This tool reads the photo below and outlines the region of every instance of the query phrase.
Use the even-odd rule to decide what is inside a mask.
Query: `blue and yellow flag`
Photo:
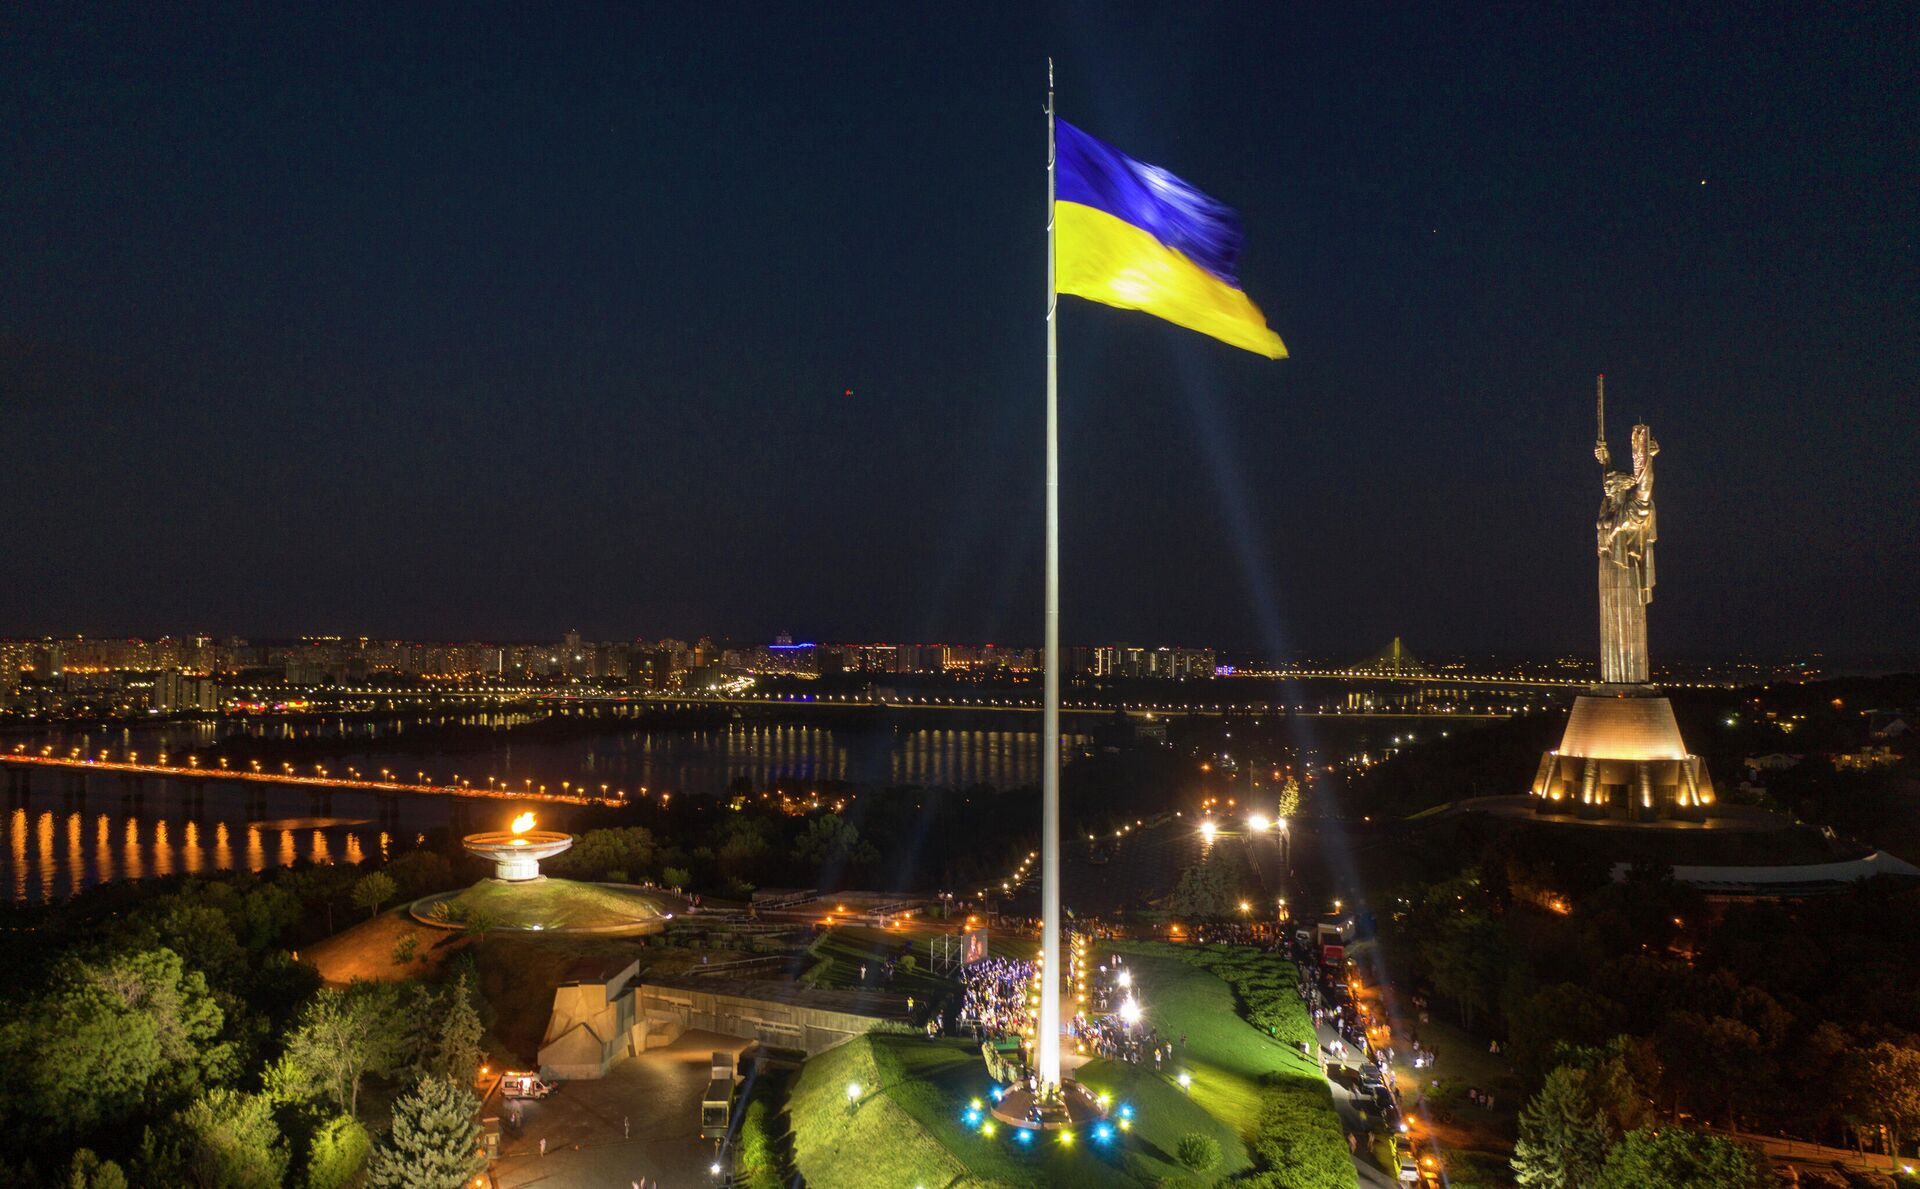
[[[1055,290],[1121,308],[1137,309],[1269,358],[1286,358],[1286,347],[1238,285],[1236,268],[1243,237],[1238,213],[1163,169],[1133,159],[1064,122],[1056,120]]]

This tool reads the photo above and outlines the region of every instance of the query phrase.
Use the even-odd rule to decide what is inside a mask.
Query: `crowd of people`
[[[1090,1016],[1077,1016],[1070,1024],[1070,1032],[1090,1053],[1107,1059],[1135,1064],[1151,1063],[1158,1070],[1175,1056],[1175,1046],[1171,1041],[1163,1039],[1152,1026],[1143,1021],[1130,1023],[1116,1014],[1097,1014]]]
[[[1005,958],[987,958],[964,967],[961,973],[962,986],[958,1016],[959,1028],[971,1031],[977,1039],[993,1039],[1024,1033],[1029,1021],[1029,1003],[1035,967],[1034,962]]]
[[[1265,950],[1276,950],[1277,926],[1272,922],[1257,921],[1253,922],[1217,922],[1196,924],[1191,927],[1191,941],[1201,944],[1223,944],[1256,947]]]

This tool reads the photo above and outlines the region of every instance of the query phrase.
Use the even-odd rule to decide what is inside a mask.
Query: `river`
[[[408,750],[404,740],[420,720],[343,717],[301,721],[236,719],[174,722],[10,735],[5,743],[85,755],[138,756],[144,761],[260,740],[326,744],[329,773],[392,771],[398,778],[521,789],[548,785],[717,796],[742,779],[758,790],[778,783],[843,782],[865,789],[911,784],[958,787],[980,783],[1009,787],[1037,782],[1041,763],[1037,731],[955,728],[849,730],[769,722],[736,722],[703,730],[620,729],[580,738],[511,742],[447,752]],[[302,859],[359,861],[370,852],[447,823],[449,802],[444,798],[402,797],[399,820],[381,825],[372,795],[341,791],[320,811],[305,791],[270,787],[251,818],[242,788],[211,781],[196,808],[175,781],[149,778],[136,804],[116,777],[103,773],[86,777],[84,798],[73,798],[53,774],[40,774],[27,797],[7,805],[5,846],[0,849],[0,884],[15,902],[63,899],[102,881],[290,864]],[[438,722],[504,728],[538,720],[538,714],[472,714]],[[477,806],[476,821],[511,817],[518,804]]]

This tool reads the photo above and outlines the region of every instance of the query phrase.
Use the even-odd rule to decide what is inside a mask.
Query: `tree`
[[[163,945],[180,955],[184,966],[202,973],[213,987],[231,988],[236,985],[246,968],[248,956],[225,913],[211,906],[174,899],[154,922],[156,931],[150,944]]]
[[[128,1189],[128,1181],[122,1168],[114,1161],[103,1161],[91,1150],[81,1147],[73,1155],[63,1189]]]
[[[217,1040],[225,1020],[200,972],[185,970],[178,954],[163,948],[115,955],[95,964],[69,959],[56,968],[49,988],[0,1028],[0,1068],[6,1068],[11,1092],[0,1098],[0,1111],[19,1114],[10,1121],[16,1134],[35,1131],[69,1136],[117,1123],[178,1101],[230,1073],[232,1046]]]
[[[1459,1005],[1464,1025],[1471,1029],[1475,1012],[1493,1006],[1509,965],[1507,958],[1510,948],[1508,934],[1498,922],[1478,913],[1457,913],[1446,918],[1431,932],[1423,948],[1437,993]]]
[[[463,1085],[470,1085],[475,1077],[483,1055],[484,1027],[475,1008],[467,976],[463,973],[436,998],[434,1005],[434,1021],[418,1065],[421,1076],[442,1078]]]
[[[1697,1107],[1724,1106],[1724,1122],[1729,1126],[1737,1126],[1737,1109],[1743,1095],[1759,1088],[1771,1075],[1773,1064],[1756,1031],[1739,1020],[1719,1015],[1704,1017],[1691,1011],[1672,1012],[1661,1029],[1659,1046],[1676,1099],[1676,1111],[1683,1099]]]
[[[401,892],[409,898],[414,899],[454,887],[456,883],[451,864],[444,856],[429,850],[413,850],[397,856],[383,868],[385,873],[395,880]]]
[[[1622,1034],[1601,1045],[1584,1046],[1564,1045],[1557,1050],[1555,1065],[1576,1068],[1584,1075],[1583,1086],[1589,1100],[1606,1120],[1610,1137],[1653,1123],[1651,1099],[1662,1071],[1650,1041]]]
[[[317,1129],[310,1143],[305,1172],[305,1189],[342,1189],[356,1182],[367,1162],[371,1152],[371,1140],[365,1128],[351,1116],[341,1115],[331,1119]]]
[[[1197,1174],[1204,1174],[1219,1163],[1221,1153],[1219,1143],[1212,1137],[1200,1132],[1188,1132],[1181,1137],[1176,1146],[1176,1156],[1182,1165]]]
[[[662,883],[668,888],[676,890],[684,889],[691,881],[690,874],[685,868],[670,866],[663,869],[662,876]]]
[[[395,1025],[397,997],[390,985],[357,982],[345,990],[322,989],[306,1007],[287,1041],[285,1057],[272,1076],[275,1084],[288,1093],[307,1098],[324,1097],[345,1114],[355,1117],[361,1080],[368,1073],[388,1073],[396,1062],[400,1037]]]
[[[1596,1108],[1587,1091],[1585,1073],[1571,1066],[1561,1066],[1550,1072],[1542,1089],[1522,1110],[1512,1164],[1518,1184],[1546,1189],[1588,1189],[1603,1162],[1609,1137],[1604,1115]]]
[[[383,872],[375,871],[361,878],[353,885],[352,900],[356,906],[368,909],[370,918],[378,913],[381,906],[398,894],[398,886],[395,880]]]
[[[424,1078],[409,1092],[394,1103],[392,1129],[375,1152],[368,1168],[369,1185],[397,1189],[457,1189],[485,1168],[486,1160],[481,1144],[481,1130],[475,1118],[480,1102],[469,1088],[444,1079]]]
[[[165,1139],[149,1146],[149,1165],[143,1170],[149,1183],[181,1182],[203,1189],[275,1189],[284,1183],[289,1161],[289,1149],[274,1119],[271,1100],[263,1095],[250,1095],[217,1087],[175,1116]]]
[[[556,874],[578,879],[605,880],[618,871],[636,879],[653,868],[658,856],[658,847],[650,831],[643,826],[583,831],[569,850],[545,862],[545,866]]]
[[[1889,1130],[1889,1152],[1897,1165],[1902,1136],[1913,1136],[1920,1128],[1920,1050],[1883,1041],[1866,1052],[1864,1062],[1868,1085],[1874,1087],[1865,1111],[1868,1118]]]
[[[1240,847],[1231,845],[1217,845],[1202,859],[1186,868],[1164,905],[1169,912],[1192,919],[1224,919],[1236,916],[1239,903],[1244,899],[1251,870]]]
[[[1523,997],[1509,1009],[1506,1052],[1528,1082],[1541,1078],[1555,1065],[1563,1063],[1554,1050],[1561,1044],[1598,1045],[1618,1033],[1621,1023],[1620,1005],[1587,987],[1576,983],[1551,984]]]
[[[296,896],[307,909],[319,908],[324,912],[325,930],[330,935],[334,930],[333,908],[350,895],[357,879],[355,870],[350,867],[328,863],[281,874],[278,883]]]
[[[275,943],[286,930],[298,923],[301,913],[301,904],[293,892],[277,884],[259,883],[247,889],[241,897],[235,913],[235,931],[243,946],[250,950],[261,950]]]
[[[878,859],[878,852],[870,845],[861,840],[858,827],[837,813],[823,813],[812,819],[795,843],[795,852],[804,862],[835,872],[848,866],[870,863]]]
[[[761,870],[766,859],[772,852],[768,823],[764,819],[742,813],[729,815],[723,822],[721,830],[722,838],[716,852],[716,859],[721,870],[729,876],[737,879]]]
[[[1680,1128],[1655,1129],[1641,1128],[1628,1133],[1609,1150],[1592,1189],[1769,1189],[1777,1183],[1766,1158],[1752,1146],[1716,1135]]]

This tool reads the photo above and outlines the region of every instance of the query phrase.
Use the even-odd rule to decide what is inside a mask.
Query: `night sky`
[[[1655,660],[1737,652],[1863,654],[1920,650],[1920,265],[1920,21],[1912,5],[1558,5],[1362,10],[1343,5],[978,7],[894,5],[342,6],[6,5],[0,28],[0,634],[349,633],[525,639],[683,635],[1035,642],[1039,639],[1045,56],[1056,57],[1062,117],[1242,209],[1248,239],[1240,279],[1294,353],[1276,364],[1146,317],[1063,298],[1065,636],[1347,655],[1402,637],[1420,651],[1594,652],[1592,374],[1606,371],[1615,459],[1637,414],[1658,437],[1659,581],[1650,622]]]

